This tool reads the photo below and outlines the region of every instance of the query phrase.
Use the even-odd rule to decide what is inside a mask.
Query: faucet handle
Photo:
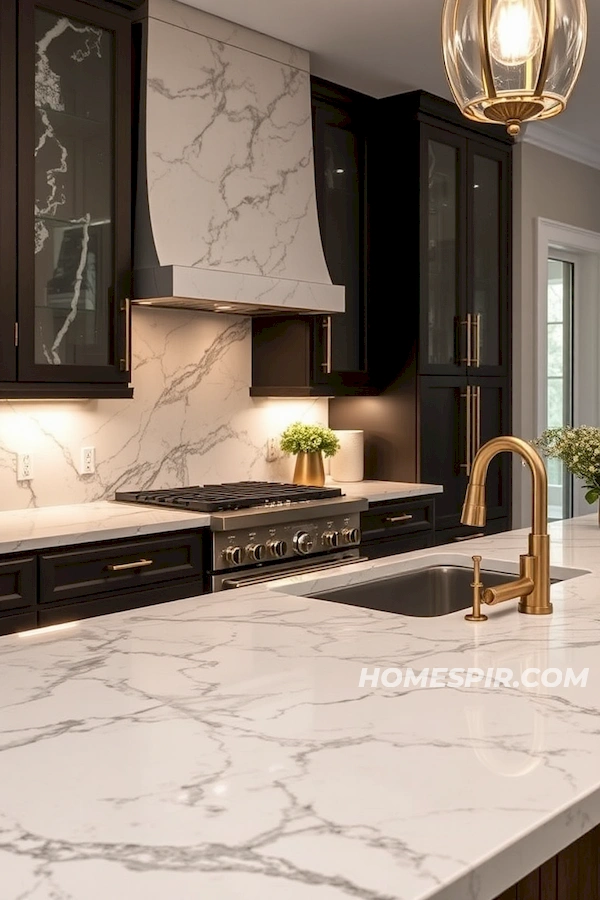
[[[470,586],[473,590],[473,612],[464,616],[467,621],[477,622],[486,621],[488,617],[481,613],[481,607],[483,583],[481,581],[481,565],[482,557],[475,554],[472,558],[474,566],[473,581]]]

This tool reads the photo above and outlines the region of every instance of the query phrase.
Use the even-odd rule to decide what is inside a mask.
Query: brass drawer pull
[[[154,560],[148,559],[141,559],[134,562],[118,564],[109,564],[106,566],[106,570],[114,572],[128,570],[154,565]]]
[[[485,533],[477,533],[470,535],[460,536],[453,538],[454,542],[460,542],[485,537]]]
[[[413,519],[413,514],[402,514],[404,515],[386,517],[384,521],[391,523],[395,523],[408,521]]]

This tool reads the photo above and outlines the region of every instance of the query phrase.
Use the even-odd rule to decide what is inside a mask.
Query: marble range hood
[[[173,0],[149,0],[140,19],[142,67],[138,185],[136,196],[134,272],[134,303],[254,315],[276,311],[323,313],[344,311],[344,288],[331,283],[321,243],[315,195],[308,53]]]

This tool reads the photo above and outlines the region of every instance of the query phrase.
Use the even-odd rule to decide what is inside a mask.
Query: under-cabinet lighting
[[[215,307],[215,311],[228,311],[233,309],[235,308],[231,305],[216,305]]]
[[[337,170],[336,168],[336,173],[338,174],[342,174],[346,171],[342,168],[338,168]]]
[[[43,627],[20,632],[17,633],[20,638],[27,638],[72,629],[80,624],[79,620]]]

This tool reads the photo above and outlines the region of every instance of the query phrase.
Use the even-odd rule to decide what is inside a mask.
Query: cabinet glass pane
[[[458,152],[457,148],[432,140],[428,144],[428,229],[427,326],[428,360],[430,364],[455,364],[455,320],[458,310],[457,271],[457,180]]]
[[[35,108],[36,130],[35,165],[35,363],[52,365],[106,365],[110,363],[109,299],[113,281],[113,220],[112,199],[113,169],[113,35],[101,28],[37,8],[35,15]]]
[[[359,165],[359,151],[357,137],[352,131],[337,124],[325,113],[320,111],[323,134],[323,177],[319,181],[319,194],[318,199],[323,247],[332,283],[345,285],[345,314],[332,316],[332,371],[358,371],[362,370],[361,336],[363,329],[362,321],[361,280],[361,195],[362,187]]]
[[[477,317],[474,338],[477,339],[477,327],[479,332],[479,361],[481,366],[497,366],[501,364],[500,350],[500,163],[493,159],[475,155],[473,165],[474,182],[472,186],[473,194],[473,297],[472,313]]]

